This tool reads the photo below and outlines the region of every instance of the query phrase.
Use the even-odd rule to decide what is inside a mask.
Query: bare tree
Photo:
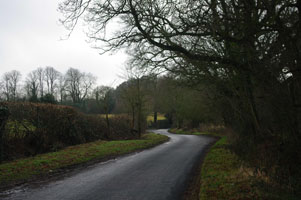
[[[35,69],[35,71],[30,72],[27,76],[25,84],[25,88],[30,101],[34,101],[34,102],[38,100],[38,96],[39,82],[39,78],[38,73]]]
[[[58,93],[61,104],[62,103],[66,96],[66,84],[65,77],[61,74],[60,73],[58,80]]]
[[[3,78],[4,92],[5,97],[6,95],[6,100],[9,101],[15,101],[17,97],[18,91],[18,86],[19,82],[21,79],[21,73],[18,71],[14,70],[10,72],[8,72],[4,74],[2,80]]]
[[[0,101],[2,101],[4,92],[4,85],[3,81],[0,81]]]
[[[103,108],[105,113],[107,128],[108,126],[109,134],[105,137],[109,138],[111,131],[110,123],[109,119],[110,105],[113,99],[113,93],[114,89],[108,86],[98,86],[93,90],[93,94],[96,100],[97,104]]]
[[[8,72],[4,74],[2,78],[3,87],[3,91],[4,95],[5,96],[7,101],[11,100],[10,99],[10,75]]]
[[[66,89],[71,97],[73,102],[75,103],[79,103],[80,102],[85,98],[87,97],[87,96],[91,91],[94,84],[96,80],[96,77],[89,73],[88,74],[80,72],[78,69],[70,68],[69,68],[65,76],[66,85]]]
[[[36,72],[38,77],[39,87],[40,97],[43,97],[44,95],[44,69],[40,67],[36,70]]]
[[[20,72],[19,71],[13,70],[11,73],[11,91],[13,100],[15,101],[17,96],[18,84],[21,79],[21,75],[22,76]]]
[[[90,73],[82,73],[82,79],[81,92],[82,90],[81,94],[82,94],[80,99],[82,100],[92,94],[92,90],[94,85],[95,85],[97,78],[93,75]]]
[[[145,73],[146,73],[145,70],[138,70],[128,66],[126,69],[125,75],[124,75],[127,80],[123,85],[122,88],[121,96],[128,111],[131,116],[132,120],[132,129],[138,132],[138,133],[140,137],[143,131],[144,131],[146,118],[146,93],[144,85],[145,80],[148,79]]]
[[[293,112],[294,135],[301,135],[299,121],[301,114],[301,83],[301,72],[299,68],[301,61],[301,28],[301,21],[300,17],[301,7],[301,0],[257,1],[229,1],[223,0],[193,1],[189,0],[185,1],[174,0],[170,1],[146,0],[105,0],[100,3],[95,0],[66,0],[58,6],[64,17],[61,21],[72,32],[80,17],[84,16],[85,21],[90,25],[91,29],[87,34],[91,39],[102,42],[101,48],[102,52],[117,50],[123,47],[130,47],[129,51],[133,54],[140,67],[156,68],[161,67],[195,82],[212,81],[216,84],[220,84],[221,92],[233,104],[233,96],[240,96],[236,100],[238,108],[244,101],[245,107],[241,111],[241,115],[250,114],[245,120],[252,121],[252,125],[255,135],[260,135],[264,125],[260,122],[259,110],[256,99],[257,86],[262,86],[260,90],[273,90],[274,95],[277,95],[278,88],[290,88],[289,91],[282,90],[292,103],[289,109]],[[112,34],[105,34],[107,25],[117,20],[123,24],[119,30]],[[280,82],[281,77],[285,77],[288,73],[293,77],[285,82]],[[230,94],[224,91],[231,90]],[[288,100],[283,100],[282,105]]]
[[[54,90],[56,86],[56,82],[58,81],[59,75],[60,73],[52,67],[49,66],[44,69],[44,74],[47,87],[47,93],[53,95],[54,95]]]

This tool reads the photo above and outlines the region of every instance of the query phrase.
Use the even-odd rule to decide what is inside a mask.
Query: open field
[[[154,121],[154,117],[153,113],[147,116],[147,122],[149,123]],[[164,115],[165,114],[158,113],[157,118],[157,120],[164,120],[166,119]],[[125,114],[109,114],[109,116],[108,114],[109,118],[111,118],[117,115],[117,116],[120,115],[127,115]],[[105,118],[106,115],[105,114],[101,114],[98,116]]]
[[[153,122],[154,120],[154,116],[155,115],[151,114],[147,116],[147,120],[148,124],[149,122]],[[164,115],[165,114],[158,113],[157,118],[157,120],[165,120],[166,119]]]

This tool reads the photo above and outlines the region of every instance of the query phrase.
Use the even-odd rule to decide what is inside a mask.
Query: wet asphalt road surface
[[[30,200],[175,200],[180,199],[185,189],[194,167],[199,163],[198,161],[204,156],[205,150],[215,139],[204,136],[182,135],[169,134],[165,129],[154,131],[155,132],[166,135],[171,138],[168,142],[153,148],[137,153],[132,154],[102,163],[99,163],[80,171],[75,174],[60,179],[37,187],[17,188],[5,192],[11,194],[3,199]]]

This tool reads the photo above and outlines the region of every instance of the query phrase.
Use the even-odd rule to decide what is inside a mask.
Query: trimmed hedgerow
[[[67,146],[89,142],[102,139],[127,139],[136,138],[137,136],[132,134],[127,118],[124,116],[110,119],[110,129],[104,119],[95,115],[88,115],[78,112],[73,107],[49,104],[27,103],[14,103],[10,102],[8,103],[3,103],[9,108],[10,115],[6,124],[5,131],[3,136],[4,154],[4,160],[10,160],[16,158],[35,155],[39,153],[43,153],[60,149]]]

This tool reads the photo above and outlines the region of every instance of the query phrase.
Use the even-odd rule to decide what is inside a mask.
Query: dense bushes
[[[63,106],[47,104],[25,103],[3,103],[2,105],[7,106],[10,113],[8,120],[5,126],[5,130],[3,135],[4,157],[5,160],[12,159],[19,157],[34,155],[40,153],[57,150],[66,146],[84,143],[100,139],[127,139],[137,137],[131,132],[128,119],[124,116],[114,117],[110,119],[110,123],[111,127],[109,128],[103,118],[95,115],[88,115],[80,113],[73,108],[67,106]]]

